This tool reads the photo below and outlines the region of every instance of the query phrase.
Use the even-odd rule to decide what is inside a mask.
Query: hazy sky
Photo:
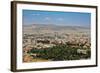
[[[91,14],[90,13],[86,13],[72,12],[62,12],[48,11],[43,11],[29,10],[23,10],[23,25],[39,24],[49,24],[58,25],[73,26],[90,26],[91,22]]]

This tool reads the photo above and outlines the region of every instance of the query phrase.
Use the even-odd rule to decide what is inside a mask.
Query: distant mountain
[[[30,33],[34,32],[33,33],[38,31],[43,32],[66,32],[71,31],[76,32],[74,31],[83,32],[89,32],[90,31],[90,27],[76,26],[62,26],[51,24],[33,24],[31,25],[23,25],[23,31],[26,32],[32,32]]]
[[[78,26],[63,26],[65,25],[61,26],[62,25],[58,26],[60,25],[47,24],[34,24],[30,25],[23,25],[23,28],[36,28],[34,29],[38,28],[41,29],[42,28],[46,28],[44,29],[48,28],[51,29],[49,28],[54,29],[60,29],[58,30],[63,29],[73,29],[71,30],[75,29],[73,30],[82,29],[90,29],[90,27]]]

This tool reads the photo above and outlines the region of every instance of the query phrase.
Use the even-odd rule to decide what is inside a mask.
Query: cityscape
[[[39,62],[56,61],[74,60],[89,59],[91,58],[91,39],[90,19],[91,15],[88,13],[69,12],[62,12],[44,11],[27,10],[23,10],[23,62]]]

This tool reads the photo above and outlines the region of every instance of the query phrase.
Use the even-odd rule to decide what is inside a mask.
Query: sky
[[[54,25],[65,26],[90,26],[91,22],[91,14],[89,13],[84,13],[80,12],[82,13],[78,12],[66,12],[52,11],[46,11],[32,10],[23,10],[23,25],[27,25],[38,24],[43,24],[41,25],[45,24],[49,25],[48,24]]]

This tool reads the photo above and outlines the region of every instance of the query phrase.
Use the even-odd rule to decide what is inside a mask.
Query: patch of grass
[[[48,60],[40,58],[34,58],[33,57],[32,62],[47,62]]]

